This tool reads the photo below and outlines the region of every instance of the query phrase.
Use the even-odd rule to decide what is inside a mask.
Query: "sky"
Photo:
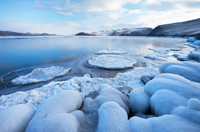
[[[126,28],[132,28],[147,27],[154,28],[159,25],[169,23],[185,21],[200,18],[200,0],[0,0],[0,30],[7,31],[23,32],[40,33],[50,33],[62,35],[71,35],[82,31],[85,32],[91,32],[96,31],[117,29]]]

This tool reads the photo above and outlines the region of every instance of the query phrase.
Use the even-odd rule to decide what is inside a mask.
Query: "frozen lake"
[[[66,37],[60,36],[58,37],[0,37],[0,76],[4,76],[3,77],[4,82],[0,82],[0,93],[3,94],[9,93],[8,91],[15,90],[12,92],[19,90],[19,86],[14,86],[9,83],[10,80],[17,77],[31,72],[35,68],[40,67],[59,66],[68,67],[72,68],[72,72],[65,77],[59,78],[54,80],[65,80],[70,78],[74,76],[81,76],[87,73],[91,74],[94,77],[113,77],[119,72],[123,72],[129,70],[115,70],[111,71],[100,69],[90,68],[86,66],[86,63],[89,58],[93,57],[95,52],[99,50],[110,48],[120,48],[125,50],[129,52],[128,54],[138,61],[138,66],[142,66],[142,62],[149,60],[143,57],[148,54],[155,53],[147,48],[170,48],[174,46],[178,47],[180,44],[180,48],[184,42],[185,44],[187,39],[177,38],[166,38],[144,37],[110,37],[112,36],[104,37]],[[22,85],[20,90],[25,90],[33,88],[44,84],[33,84],[35,85],[23,86]],[[191,51],[191,49],[186,48],[180,52]],[[171,61],[177,61],[174,57]],[[12,88],[9,90],[5,90],[5,88]]]

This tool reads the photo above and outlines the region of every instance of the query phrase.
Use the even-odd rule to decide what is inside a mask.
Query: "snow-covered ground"
[[[136,65],[137,61],[134,59],[119,55],[99,55],[95,57],[92,57],[94,58],[88,60],[88,64],[93,67],[95,67],[107,69],[119,69],[132,68],[135,63]]]
[[[108,49],[104,49],[99,51],[95,53],[96,55],[107,54],[124,54],[128,52],[122,49],[116,48],[117,49],[109,48]]]
[[[57,66],[50,66],[52,67],[44,68],[39,68],[35,69],[30,73],[26,75],[22,76],[20,76],[16,78],[11,81],[14,84],[25,84],[36,83],[50,80],[58,77],[63,76],[69,73],[71,69],[72,68],[65,68]]]
[[[174,62],[162,63],[155,61],[145,62],[145,67],[135,67],[130,71],[123,73],[119,73],[113,78],[93,78],[88,74],[86,74],[82,77],[75,77],[65,81],[52,82],[39,88],[21,92],[17,92],[9,95],[4,95],[0,97],[0,125],[1,131],[21,131],[32,132],[49,131],[47,132],[60,131],[93,132],[112,131],[125,132],[167,132],[171,131],[192,132],[196,132],[200,130],[200,69],[200,62]],[[125,67],[124,64],[127,64],[127,60],[125,56],[117,55],[98,55],[93,61],[95,65],[108,64],[103,67],[109,66],[114,67]],[[167,58],[169,52],[179,52],[179,50],[161,49],[151,49],[156,52],[158,57],[163,56]],[[199,49],[197,49],[188,55],[188,61],[199,58]],[[144,86],[140,77],[144,75],[156,76]],[[126,59],[122,64],[120,59]],[[148,116],[149,109],[151,109],[151,113]],[[9,127],[5,127],[7,123],[8,121]],[[10,118],[6,118],[8,114]],[[18,122],[18,120],[23,121],[24,122]],[[129,114],[130,119],[127,118]],[[132,65],[133,59],[130,65]]]

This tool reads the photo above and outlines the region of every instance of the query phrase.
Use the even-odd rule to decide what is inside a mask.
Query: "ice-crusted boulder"
[[[118,55],[98,55],[100,56],[93,57],[93,58],[88,60],[88,64],[93,67],[95,67],[107,69],[119,69],[132,68],[135,63],[136,65],[137,61],[134,59]]]
[[[131,118],[130,121],[131,131],[134,132],[177,132],[175,131],[184,132],[195,132],[199,131],[200,127],[200,125],[189,120],[183,118],[177,115],[163,115],[163,116],[152,118],[144,119],[136,116]],[[188,112],[187,110],[186,112]]]
[[[72,90],[67,90],[67,91],[59,93],[52,97],[44,101],[38,108],[35,115],[32,119],[28,125],[26,129],[26,132],[64,132],[62,131],[74,132],[78,131],[80,118],[82,118],[83,114],[79,112],[73,112],[75,111],[81,107],[84,97],[78,91]]]
[[[29,107],[29,106],[22,104],[18,105],[16,105],[0,111],[0,131],[3,132],[24,132],[30,120],[31,120],[35,113],[34,109]]]
[[[114,88],[108,84],[103,84],[99,86],[98,90],[99,94],[94,100],[90,98],[89,97],[85,99],[83,108],[82,109],[86,112],[91,113],[97,111],[100,106],[105,103],[111,101],[115,102],[121,106],[128,114],[129,112],[128,102],[126,100],[124,95],[118,90]]]
[[[142,90],[135,90],[131,91],[131,92],[129,96],[129,105],[132,111],[132,112],[136,113],[140,112],[141,113],[146,113],[148,110],[150,106],[150,99],[149,95],[148,95]]]
[[[188,100],[187,104],[188,108],[195,110],[200,111],[200,100],[199,100],[195,98],[192,98]]]
[[[193,52],[188,54],[188,58],[191,59],[195,60],[200,61],[200,52]]]
[[[170,73],[177,74],[186,78],[187,79],[192,80],[190,81],[200,82],[200,63],[192,62],[167,62],[169,63],[164,63],[166,64],[161,65],[159,69],[160,73]]]
[[[65,68],[57,66],[50,66],[52,67],[44,68],[39,68],[35,69],[30,73],[26,75],[20,76],[12,80],[11,79],[11,83],[16,84],[23,84],[36,83],[46,81],[68,74],[71,69],[72,68]]]
[[[98,127],[97,128],[97,132],[130,132],[130,127],[127,114],[125,110],[118,105],[117,103],[113,102],[107,102],[102,105],[101,106],[98,111],[99,119]]]
[[[187,106],[187,103],[188,99],[173,91],[165,89],[161,89],[161,90],[156,91],[152,96],[150,100],[151,110],[152,113],[154,113],[154,115],[159,116],[166,114],[171,114],[172,111],[179,106]]]
[[[96,55],[107,54],[124,54],[128,52],[124,50],[119,48],[107,48],[109,49],[104,49],[99,51],[95,53]]]
[[[200,83],[193,82],[181,76],[175,74],[165,73],[163,74],[157,75],[153,80],[149,82],[145,85],[144,90],[147,94],[151,96],[157,91],[162,89],[166,89],[174,91],[183,96],[189,99],[191,98],[195,98],[200,99]]]

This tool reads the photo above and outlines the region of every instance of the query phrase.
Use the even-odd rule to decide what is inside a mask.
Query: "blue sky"
[[[81,31],[90,32],[104,30],[108,30],[122,28],[126,28],[149,27],[153,28],[160,24],[164,24],[189,20],[193,19],[200,18],[199,11],[200,13],[200,0],[0,0],[0,30],[22,32],[43,33],[43,32],[60,34],[65,35],[69,35],[74,34]]]

